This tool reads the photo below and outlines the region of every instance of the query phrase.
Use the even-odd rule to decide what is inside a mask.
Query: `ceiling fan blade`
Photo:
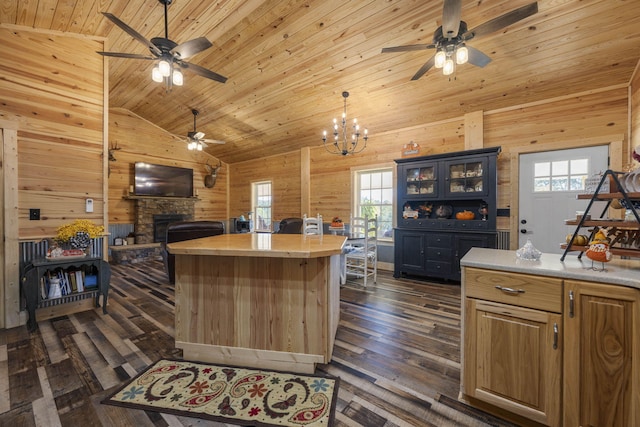
[[[425,74],[428,70],[434,66],[435,62],[435,55],[434,55],[420,68],[412,78],[411,80],[417,80]]]
[[[466,46],[468,50],[468,62],[473,65],[480,67],[485,67],[490,61],[491,63],[491,58],[486,55],[482,52],[470,46]]]
[[[114,15],[110,13],[105,12],[101,12],[103,15],[131,36],[141,43],[149,48],[153,54],[158,55],[158,56],[162,54],[161,50],[156,46],[144,37],[139,33],[122,21]]]
[[[223,76],[198,65],[190,63],[183,61],[178,61],[178,64],[182,67],[187,69],[194,73],[206,78],[223,83],[226,83],[227,77]]]
[[[204,138],[205,134],[202,132],[195,132],[192,137],[197,140],[202,140]]]
[[[152,60],[156,59],[156,58],[139,54],[124,53],[114,52],[106,52],[98,51],[97,53],[104,56],[115,57],[128,58],[133,59],[137,59]]]
[[[519,8],[483,23],[473,29],[466,32],[462,37],[465,40],[491,33],[513,24],[538,12],[538,6],[537,2],[534,2]]]
[[[432,49],[437,46],[434,44],[416,44],[414,45],[407,45],[403,46],[387,47],[382,49],[382,53],[399,52],[412,51]]]
[[[192,56],[213,46],[211,42],[205,37],[201,37],[186,42],[179,45],[170,50],[170,54],[177,55],[179,59],[187,59]]]
[[[210,139],[204,139],[200,141],[210,144],[225,144],[226,142],[226,141]]]
[[[443,37],[449,39],[455,38],[458,34],[460,25],[461,11],[461,0],[444,0],[443,10],[442,27]]]

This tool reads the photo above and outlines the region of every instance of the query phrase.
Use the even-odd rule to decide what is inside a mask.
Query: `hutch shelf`
[[[496,248],[496,201],[497,181],[496,164],[500,147],[394,160],[397,164],[397,226],[394,231],[395,252],[394,267],[394,276],[413,275],[441,278],[459,281],[461,276],[459,261],[471,247]]]

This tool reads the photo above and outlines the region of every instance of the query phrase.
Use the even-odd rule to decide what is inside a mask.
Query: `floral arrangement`
[[[57,233],[55,239],[54,237],[55,242],[61,245],[69,245],[73,248],[84,248],[88,247],[92,239],[101,236],[104,232],[104,227],[100,225],[96,225],[92,221],[84,219],[77,219],[71,223],[63,225],[57,228]]]

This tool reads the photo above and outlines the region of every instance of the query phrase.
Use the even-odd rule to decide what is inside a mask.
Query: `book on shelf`
[[[77,288],[77,292],[83,292],[84,290],[83,276],[84,272],[81,270],[76,270],[75,272]]]
[[[40,278],[40,287],[41,299],[47,299],[48,293],[46,279],[44,276]]]

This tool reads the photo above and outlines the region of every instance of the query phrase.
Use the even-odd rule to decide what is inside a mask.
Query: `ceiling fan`
[[[193,131],[189,131],[187,134],[187,146],[189,150],[193,150],[200,151],[208,146],[208,144],[225,144],[225,141],[210,139],[204,139],[205,133],[197,131],[196,118],[199,113],[198,109],[192,109],[191,111],[193,115]],[[174,135],[177,138],[182,140],[182,138]]]
[[[433,67],[442,68],[445,75],[451,75],[455,69],[455,64],[461,64],[467,62],[479,67],[485,67],[491,60],[488,56],[471,46],[467,46],[466,42],[476,37],[491,33],[517,22],[538,12],[537,2],[531,3],[497,17],[477,26],[473,30],[468,30],[466,22],[461,20],[461,7],[462,0],[444,0],[443,9],[442,26],[438,27],[434,33],[432,44],[418,44],[383,48],[382,53],[410,51],[432,49],[437,49],[436,53],[418,70],[411,80],[417,80]]]
[[[114,15],[106,12],[102,12],[103,15],[135,39],[147,47],[153,56],[149,56],[138,54],[111,52],[96,52],[104,56],[125,58],[151,60],[160,59],[158,72],[162,73],[161,76],[167,78],[170,74],[174,64],[189,71],[201,76],[218,82],[225,83],[228,78],[198,65],[187,62],[185,60],[200,52],[209,48],[213,45],[207,38],[201,37],[179,44],[169,39],[168,32],[168,22],[167,9],[173,0],[157,0],[164,5],[165,27],[165,37],[156,37],[148,40]]]

